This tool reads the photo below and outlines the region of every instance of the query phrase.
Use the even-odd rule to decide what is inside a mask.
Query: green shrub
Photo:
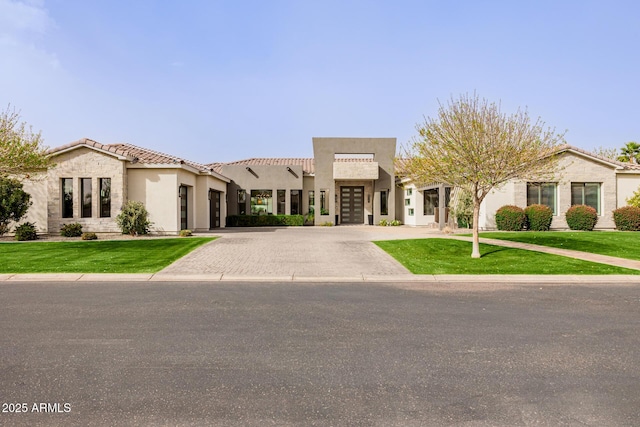
[[[36,228],[34,224],[29,222],[25,223],[15,227],[15,240],[19,241],[23,241],[36,240],[37,238]]]
[[[334,225],[333,222],[329,221],[328,222],[324,222],[320,225],[323,226],[330,227]]]
[[[628,205],[640,208],[640,188],[638,188],[633,194],[631,198],[626,199],[626,201]]]
[[[122,209],[121,213],[116,217],[116,221],[123,234],[137,235],[148,234],[149,228],[152,224],[148,218],[148,213],[143,203],[141,202],[129,200],[131,201],[126,202]]]
[[[613,216],[615,224],[617,229],[621,231],[640,231],[640,207],[629,206],[625,206],[617,209],[613,211]]]
[[[553,213],[552,209],[545,205],[537,204],[533,204],[524,209],[526,217],[526,225],[529,231],[549,231],[553,217]]]
[[[381,226],[385,226],[389,225],[389,222],[385,219],[381,219],[383,220],[380,220],[378,225]]]
[[[98,238],[96,234],[97,233],[89,232],[84,232],[86,233],[82,233],[81,238],[83,240],[97,240]]]
[[[26,214],[28,209],[32,204],[30,195],[24,191],[22,183],[16,179],[10,178],[0,177],[0,236],[9,231],[9,224],[12,222],[19,222]]]
[[[591,231],[594,229],[598,219],[597,211],[592,207],[584,205],[574,205],[567,211],[565,215],[567,223],[570,229],[574,230]]]
[[[398,226],[402,225],[401,221],[400,221],[396,219],[392,220],[389,224],[389,225],[394,226]]]
[[[71,224],[66,224],[62,226],[60,232],[61,236],[68,237],[77,237],[82,235],[82,225],[79,223],[69,223]]]
[[[226,223],[228,227],[248,227],[271,226],[304,226],[304,215],[233,215],[228,217]]]
[[[523,209],[517,206],[511,205],[504,205],[496,211],[495,218],[497,229],[503,231],[520,231],[524,228],[526,221],[526,217]]]
[[[189,237],[193,235],[191,230],[185,229],[182,230],[181,229],[179,233],[180,237]]]

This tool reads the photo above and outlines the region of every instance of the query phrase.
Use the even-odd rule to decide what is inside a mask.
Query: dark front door
[[[209,190],[210,210],[210,229],[220,228],[221,216],[221,193],[213,190]]]
[[[341,217],[341,223],[346,224],[364,224],[364,187],[360,186],[349,186],[347,187],[341,187],[340,209]]]
[[[188,228],[188,196],[187,198],[188,192],[186,186],[179,186],[180,206],[180,229],[183,230]]]

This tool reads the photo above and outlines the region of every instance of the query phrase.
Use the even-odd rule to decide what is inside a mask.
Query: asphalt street
[[[560,284],[366,283],[120,282],[18,283],[2,282],[0,286],[0,426],[198,425],[439,426],[457,425],[472,426],[636,426],[640,416],[640,284]]]

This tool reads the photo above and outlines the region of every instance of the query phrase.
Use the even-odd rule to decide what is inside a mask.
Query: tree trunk
[[[480,203],[476,197],[474,201],[473,220],[473,236],[472,251],[471,258],[481,258],[479,247],[479,233],[478,229],[479,217]]]

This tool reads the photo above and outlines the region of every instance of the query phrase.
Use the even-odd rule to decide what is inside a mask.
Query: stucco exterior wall
[[[83,232],[119,232],[115,219],[126,197],[126,186],[127,174],[124,161],[105,153],[83,147],[59,154],[52,159],[57,165],[48,172],[46,180],[47,218],[47,231],[52,234],[59,233],[62,225],[77,222],[83,225]],[[111,217],[100,218],[100,193],[99,178],[111,178]],[[73,178],[73,218],[62,218],[62,178]],[[85,218],[81,217],[81,189],[80,178],[91,178],[92,186],[92,216]],[[42,218],[41,213],[37,213],[38,217]]]
[[[44,179],[40,179],[38,180],[25,180],[21,181],[23,185],[23,190],[31,196],[30,200],[32,203],[23,219],[17,223],[9,223],[9,234],[13,234],[15,226],[27,222],[35,224],[38,233],[48,233],[47,203],[48,193],[48,182]]]
[[[489,192],[481,206],[478,225],[481,230],[487,229],[492,230],[496,229],[495,216],[496,211],[501,207],[505,205],[516,205],[515,188],[515,183],[511,181],[502,186]],[[526,207],[526,186],[523,191],[525,191],[524,206],[521,204],[517,206]]]
[[[176,169],[130,168],[128,171],[128,199],[143,202],[149,214],[150,219],[153,223],[150,229],[151,232],[174,234],[179,232],[179,223],[178,175]]]
[[[247,214],[251,213],[249,207],[251,190],[271,190],[273,199],[273,214],[277,214],[277,190],[286,190],[285,214],[290,214],[291,210],[291,199],[290,190],[304,190],[303,174],[302,165],[296,165],[285,166],[277,165],[254,165],[248,166],[255,174],[251,173],[245,165],[222,165],[221,174],[231,179],[231,183],[228,188],[228,215],[238,215],[238,205],[237,190],[242,189],[247,191]],[[302,200],[303,212],[300,213],[305,215],[308,211],[308,192],[303,191]],[[286,169],[290,168],[292,172]]]
[[[632,197],[634,192],[640,188],[640,173],[619,173],[617,176],[617,199],[616,208],[627,206],[626,200]]]
[[[374,225],[382,219],[396,219],[394,160],[396,149],[396,138],[320,138],[314,137],[313,142],[315,169],[315,179],[316,209],[315,224],[317,225],[327,222],[335,222],[335,217],[340,214],[338,199],[339,199],[339,187],[333,174],[336,154],[373,154],[373,161],[378,164],[378,179],[364,180],[360,179],[350,180],[340,180],[341,185],[363,185],[357,183],[366,183],[365,194],[365,224],[367,220],[367,215],[373,215]],[[380,216],[380,193],[383,189],[389,191],[388,215]],[[327,191],[328,215],[320,215],[320,202],[319,195],[322,190]]]
[[[209,190],[220,191],[220,229],[226,226],[225,222],[227,205],[225,201],[227,193],[227,183],[211,176],[197,176],[195,191],[196,206],[194,210],[196,214],[194,231],[208,231],[210,228],[210,209]]]

